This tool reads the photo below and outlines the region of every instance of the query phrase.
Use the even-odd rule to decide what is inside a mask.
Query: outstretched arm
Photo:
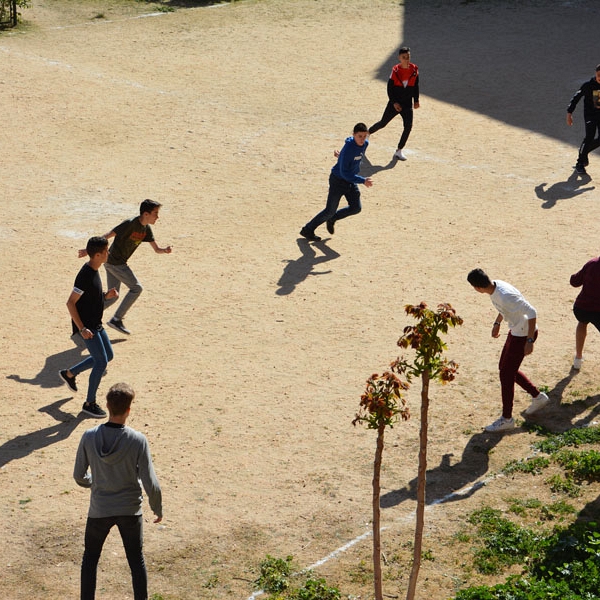
[[[171,246],[167,246],[163,248],[159,247],[157,243],[155,241],[149,242],[156,253],[165,253],[169,254],[173,251]]]
[[[84,248],[78,250],[78,258],[82,258],[87,256],[87,250]],[[110,231],[110,232],[106,234],[102,237],[109,239],[115,236],[116,235],[114,231]]]

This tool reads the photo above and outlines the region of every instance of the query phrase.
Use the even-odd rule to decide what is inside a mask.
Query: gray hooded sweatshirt
[[[116,516],[142,515],[142,484],[147,495],[151,509],[157,517],[162,517],[162,500],[161,489],[154,470],[147,440],[143,434],[129,427],[111,423],[106,423],[85,431],[78,447],[73,476],[78,485],[92,489],[88,517],[97,518]]]

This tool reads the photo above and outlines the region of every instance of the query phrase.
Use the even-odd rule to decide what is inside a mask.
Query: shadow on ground
[[[67,439],[85,418],[84,413],[80,413],[77,417],[63,411],[62,406],[73,398],[64,398],[39,409],[39,412],[45,412],[58,422],[48,427],[17,436],[3,443],[0,447],[0,468],[12,461],[23,458],[50,445]]]
[[[31,377],[22,376],[18,374],[11,374],[6,376],[6,378],[21,383],[37,386],[44,388],[57,388],[65,384],[59,376],[58,372],[63,369],[73,366],[79,362],[87,355],[87,351],[84,345],[80,345],[47,357],[44,364],[41,369],[35,376]],[[125,341],[124,339],[111,339],[112,345]]]
[[[597,61],[597,33],[600,28],[600,13],[596,0],[575,0],[571,2],[550,3],[539,0],[529,2],[404,0],[404,30],[400,32],[398,45],[410,45],[413,61],[419,66],[422,94],[492,118],[512,126],[528,130],[578,146],[584,135],[582,109],[578,107],[576,123],[570,128],[565,123],[566,108],[570,99],[581,83],[593,76]],[[385,85],[392,67],[397,61],[397,48],[388,48],[376,75],[381,82],[381,111],[387,100]],[[567,63],[557,76],[551,66],[553,58],[565,49],[569,49]],[[372,123],[381,115],[371,115]],[[426,100],[422,104],[422,110],[427,110]],[[540,14],[546,14],[542,23]]]
[[[523,428],[516,428],[503,434],[483,432],[473,435],[465,447],[459,462],[451,464],[453,454],[445,454],[437,467],[427,471],[426,504],[430,505],[457,501],[470,497],[485,485],[483,477],[489,470],[489,454],[498,443],[508,435],[523,434]],[[543,410],[525,417],[528,422],[537,424],[552,432],[562,432],[572,428],[588,426],[600,413],[600,395],[592,396],[569,403],[563,403],[564,391],[578,371],[571,369],[569,373],[554,386],[548,393],[551,401]],[[391,491],[381,496],[380,504],[382,508],[389,508],[408,500],[416,500],[417,478],[413,478],[406,487]]]
[[[283,261],[287,263],[281,276],[277,284],[278,288],[275,293],[282,296],[291,294],[296,288],[301,283],[309,276],[320,275],[331,273],[331,270],[326,270],[316,271],[315,267],[324,263],[338,258],[340,254],[327,246],[326,240],[311,243],[307,240],[303,238],[298,238],[297,243],[302,255],[299,258]],[[317,249],[322,253],[318,255],[315,249]]]
[[[594,190],[596,186],[580,187],[585,186],[591,182],[591,178],[588,174],[582,175],[578,175],[575,171],[567,180],[554,183],[547,187],[548,183],[542,183],[535,187],[535,192],[538,198],[544,201],[540,207],[547,209],[554,207],[558,201],[572,199],[577,197],[586,192]]]

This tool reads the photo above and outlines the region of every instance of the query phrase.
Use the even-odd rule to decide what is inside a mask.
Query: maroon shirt
[[[587,262],[580,271],[572,275],[570,279],[570,284],[574,287],[584,286],[574,302],[575,306],[581,309],[591,311],[600,312],[600,256]]]

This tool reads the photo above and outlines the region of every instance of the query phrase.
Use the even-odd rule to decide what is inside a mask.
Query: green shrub
[[[341,598],[340,592],[337,588],[327,586],[325,579],[318,579],[308,578],[304,585],[291,593],[288,597],[291,600],[340,600]]]
[[[267,555],[265,559],[260,563],[260,575],[255,582],[257,586],[266,592],[271,593],[281,593],[289,587],[289,578],[291,574],[293,556],[288,556],[284,559],[277,558]]]
[[[530,529],[522,527],[501,516],[500,510],[484,507],[470,514],[469,521],[477,527],[478,536],[484,545],[475,551],[474,564],[479,571],[484,574],[494,574],[502,571],[505,567],[523,562],[537,553],[540,540],[540,535]]]

